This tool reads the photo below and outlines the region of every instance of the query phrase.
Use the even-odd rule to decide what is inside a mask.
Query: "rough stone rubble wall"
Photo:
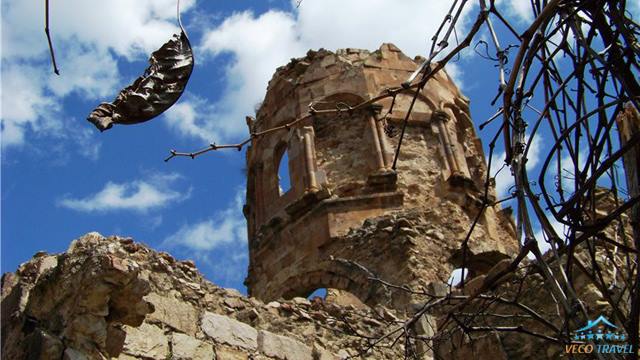
[[[66,253],[55,255],[39,253],[13,273],[4,274],[2,280],[2,359],[9,359],[290,359],[342,359],[354,356],[367,347],[368,341],[356,333],[376,339],[396,328],[414,314],[391,311],[381,306],[370,308],[351,297],[352,305],[339,305],[330,300],[347,294],[331,293],[326,300],[297,298],[266,303],[243,296],[234,290],[220,288],[203,279],[191,261],[178,261],[166,253],[155,251],[128,238],[105,237],[92,232],[73,242]],[[559,346],[519,333],[486,332],[461,335],[459,329],[441,326],[442,316],[455,301],[448,301],[419,320],[411,330],[436,342],[421,347],[422,359],[433,359],[432,347],[441,359],[558,359],[563,349]],[[386,243],[389,248],[380,248],[380,258],[402,245],[419,246],[421,242],[437,239],[445,235],[432,227],[417,213],[385,216],[367,220],[360,229],[349,232],[353,252],[362,246]],[[533,309],[557,326],[562,325],[555,305],[546,292],[544,280],[525,266],[502,285],[485,293],[511,299],[517,292],[523,304]],[[436,266],[437,257],[421,258],[420,253],[409,251],[404,265],[389,263],[398,272],[410,271],[417,284],[414,290],[430,292],[431,296],[421,296],[422,301],[447,297],[449,288],[442,282],[443,276],[428,280],[423,273]],[[472,303],[463,311],[470,314],[475,311],[525,315],[521,320],[478,317],[472,323],[479,326],[524,326],[541,334],[549,334],[549,330],[514,307],[498,303],[489,306],[481,301]],[[584,274],[576,272],[573,281],[590,314],[610,314],[603,295]],[[469,279],[463,291],[454,289],[452,295],[471,295],[480,287],[486,278],[501,271],[512,259],[504,259],[488,270],[487,275],[479,274]],[[367,359],[403,359],[404,345],[401,340],[391,349],[381,346],[365,353]],[[373,286],[373,290],[392,304],[394,299],[405,295],[383,286]],[[579,248],[575,256],[585,263],[589,262],[586,250]],[[602,271],[607,280],[617,275],[610,265]],[[548,261],[554,269],[559,265],[549,256]],[[354,266],[337,259],[338,266]],[[613,236],[613,229],[606,229],[605,236]],[[413,303],[415,311],[423,303]]]
[[[378,319],[396,317],[384,308],[371,309],[331,304],[316,299],[312,302],[302,298],[265,304],[253,298],[246,298],[236,291],[218,287],[203,279],[191,261],[178,261],[166,253],[154,251],[128,238],[104,237],[96,233],[90,233],[74,241],[67,252],[59,255],[37,254],[14,273],[3,274],[2,282],[2,359],[9,359],[221,359],[340,359],[357,353],[360,339],[345,335],[349,330],[345,325],[345,321],[356,330],[373,336],[382,334],[384,328]],[[377,351],[375,358],[396,360],[401,349]]]

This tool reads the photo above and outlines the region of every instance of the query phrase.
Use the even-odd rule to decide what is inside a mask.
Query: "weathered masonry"
[[[321,287],[351,293],[367,304],[388,303],[403,307],[410,299],[384,294],[370,279],[373,275],[390,282],[416,286],[445,281],[462,260],[460,245],[479,210],[487,171],[481,145],[470,118],[469,103],[444,71],[439,72],[419,95],[410,117],[396,172],[391,169],[398,138],[392,128],[398,130],[412,100],[412,94],[402,94],[375,104],[361,111],[344,112],[341,116],[322,114],[322,110],[349,107],[374,97],[386,88],[399,86],[418,65],[392,44],[383,44],[375,53],[364,50],[310,51],[305,58],[296,59],[276,71],[255,120],[249,118],[248,125],[252,131],[262,131],[289,123],[305,114],[311,105],[318,114],[287,129],[254,139],[247,154],[248,175],[245,214],[248,221],[250,268],[246,282],[250,295],[266,300],[304,296]],[[495,206],[485,210],[469,242],[469,250],[465,257],[467,266],[472,273],[481,273],[517,250],[511,214]],[[290,188],[286,188],[288,175]]]

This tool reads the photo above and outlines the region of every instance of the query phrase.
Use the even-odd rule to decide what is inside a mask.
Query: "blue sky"
[[[448,8],[449,1],[395,0],[304,0],[298,9],[295,1],[244,1],[182,0],[182,18],[195,50],[196,66],[184,97],[164,115],[141,125],[117,126],[101,134],[85,118],[102,101],[112,101],[118,91],[144,72],[148,55],[176,33],[175,0],[60,0],[51,3],[51,29],[61,76],[53,75],[44,34],[44,1],[6,0],[2,2],[2,123],[1,208],[2,272],[11,271],[38,251],[64,252],[71,240],[93,230],[105,235],[130,236],[157,249],[169,251],[180,259],[193,258],[205,276],[219,285],[243,289],[247,263],[246,229],[241,210],[244,199],[244,152],[231,151],[210,153],[195,160],[177,159],[163,163],[169,149],[194,150],[211,143],[233,142],[246,136],[245,115],[251,115],[264,96],[267,83],[276,67],[286,64],[290,58],[303,56],[308,49],[350,47],[376,49],[382,42],[393,42],[409,56],[426,55],[429,40]],[[473,118],[477,124],[491,116],[497,109],[488,105],[497,90],[497,69],[470,50],[448,69],[471,100]],[[506,1],[496,2],[521,25],[528,19],[528,0]],[[499,194],[506,195],[509,185],[508,171],[502,171],[497,180]],[[478,7],[470,7],[459,30],[472,21]],[[536,167],[542,140],[532,150],[530,166]],[[492,136],[491,126],[480,137]]]

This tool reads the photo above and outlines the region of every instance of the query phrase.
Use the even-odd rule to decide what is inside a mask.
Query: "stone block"
[[[197,330],[198,316],[198,312],[193,306],[186,302],[170,297],[165,297],[155,293],[150,293],[145,299],[153,304],[155,308],[154,312],[148,315],[148,318],[152,320],[156,320],[184,333],[194,336]]]
[[[138,360],[138,358],[133,356],[128,355],[129,354],[122,354],[121,354],[116,358],[113,359],[122,360]]]
[[[438,356],[435,358],[454,359],[481,359],[504,360],[509,358],[506,353],[500,339],[499,335],[494,332],[475,337],[471,341],[467,336],[461,343],[459,339],[459,334],[453,335],[458,338],[443,346],[439,346],[437,349]],[[540,349],[539,355],[543,354],[544,350]],[[451,344],[457,344],[453,348]]]
[[[427,314],[422,315],[415,324],[415,330],[418,335],[428,338],[434,337],[437,331],[436,326],[436,319],[431,316]],[[417,341],[416,344],[418,352],[426,356],[433,357],[433,345],[431,341],[429,341],[426,343],[421,341]]]
[[[156,359],[166,359],[169,353],[169,347],[168,340],[164,334],[163,330],[156,326],[148,323],[143,323],[140,327],[135,327],[125,326],[124,328],[127,334],[123,348],[123,352],[130,355]]]
[[[202,318],[202,329],[205,334],[217,342],[244,349],[254,351],[258,348],[258,333],[256,329],[246,324],[222,315],[206,312]]]
[[[283,360],[313,360],[312,349],[306,345],[294,339],[272,333],[267,331],[261,330],[258,336],[258,343],[260,352],[270,357]]]
[[[508,269],[512,262],[513,261],[509,258],[502,260],[492,267],[487,274],[487,278],[489,279],[498,280],[497,278],[498,274],[499,274]]]
[[[174,333],[171,338],[172,350],[172,360],[210,360],[214,359],[214,353],[212,345],[187,335],[179,333]]]
[[[315,342],[313,349],[313,359],[316,360],[339,360],[340,358],[316,343]]]
[[[464,293],[470,295],[474,294],[481,289],[481,288],[484,284],[484,282],[486,277],[485,275],[482,275],[475,277],[470,280],[466,281],[464,285]]]
[[[64,352],[62,359],[65,360],[89,360],[89,357],[88,357],[83,353],[79,351],[72,348],[67,348]]]
[[[216,354],[215,360],[249,360],[249,355],[245,352],[240,351],[222,346],[218,346],[215,350]]]

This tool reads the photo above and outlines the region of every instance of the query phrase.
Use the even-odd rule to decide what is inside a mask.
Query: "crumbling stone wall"
[[[347,109],[376,96],[387,88],[397,87],[415,70],[420,59],[411,60],[392,44],[384,44],[373,53],[365,50],[311,51],[306,56],[278,69],[269,84],[268,91],[255,119],[248,119],[250,131],[259,132],[285,125],[304,116],[310,108],[314,114],[293,126],[253,139],[247,154],[248,179],[245,212],[248,221],[250,268],[246,281],[250,294],[267,301],[281,297],[305,296],[317,288],[347,290],[368,304],[388,303],[388,299],[371,287],[371,281],[331,259],[341,257],[372,270],[383,279],[409,285],[417,285],[418,278],[427,281],[448,277],[453,269],[461,265],[460,245],[480,209],[486,173],[483,151],[470,119],[469,103],[444,71],[438,72],[419,95],[410,116],[396,171],[391,169],[398,136],[389,136],[401,126],[412,99],[412,93],[403,93],[362,110],[326,114],[331,109]],[[469,259],[486,252],[484,264],[477,262],[468,265],[474,273],[485,271],[498,261],[518,250],[511,214],[491,205],[484,212],[470,240]],[[423,228],[433,230],[430,236],[419,234],[414,242],[402,240],[384,229],[368,230],[367,220],[386,215],[391,219],[404,219],[418,215]],[[278,185],[278,168],[284,147],[288,153],[291,189],[282,195]],[[408,298],[394,298],[394,306],[406,306]],[[414,262],[407,262],[408,258],[420,259]]]
[[[234,290],[220,288],[203,279],[191,261],[178,261],[169,254],[155,251],[128,238],[104,237],[96,233],[90,233],[74,241],[67,252],[55,255],[39,253],[13,273],[5,273],[2,278],[2,359],[176,359],[213,360],[242,359],[319,360],[340,359],[355,355],[361,350],[359,337],[354,336],[353,330],[372,336],[381,336],[387,329],[378,319],[396,319],[392,312],[384,308],[340,306],[317,299],[297,298],[264,303],[254,298],[247,298]],[[378,349],[368,355],[381,359],[398,359],[403,349]]]
[[[430,294],[411,299],[413,307],[404,313],[378,305],[370,307],[345,293],[330,291],[326,298],[279,300],[265,303],[255,298],[247,298],[234,290],[220,288],[203,279],[191,261],[178,261],[167,253],[155,251],[129,238],[107,237],[92,232],[74,241],[67,252],[55,255],[38,253],[14,272],[2,276],[2,359],[9,359],[216,359],[308,359],[319,360],[356,358],[375,359],[401,359],[405,353],[404,341],[394,342],[387,334],[406,322],[422,304],[449,296],[473,294],[487,277],[480,275],[470,278],[463,290],[450,288],[441,280],[419,279],[413,289]],[[482,332],[463,335],[460,329],[440,325],[444,315],[457,301],[450,300],[432,309],[410,327],[411,333],[428,339],[418,343],[419,359],[557,359],[563,355],[561,346],[528,335],[512,332]],[[355,249],[385,236],[390,247],[381,249],[381,253],[387,254],[406,243],[419,246],[420,242],[433,240],[420,236],[440,237],[418,214],[388,215],[368,220],[362,227],[349,233]],[[534,310],[556,326],[562,326],[555,304],[545,294],[545,285],[540,275],[530,273],[527,265],[500,286],[485,293],[510,299],[518,292],[520,302]],[[466,313],[520,314],[524,316],[505,319],[479,316],[470,324],[478,326],[521,326],[541,334],[548,334],[550,330],[515,307],[502,303],[486,303],[479,300],[464,309]],[[610,314],[601,291],[593,286],[585,274],[576,272],[573,281],[590,314]],[[436,257],[431,257],[432,263],[427,263],[415,252],[409,252],[405,264],[389,264],[397,272],[412,271],[411,275],[419,277],[424,268],[437,268]],[[406,295],[406,291],[380,285],[371,287],[381,298],[391,300]],[[335,264],[349,268],[355,274],[369,276],[341,258],[334,258]],[[489,270],[487,276],[500,272],[512,259],[504,259]],[[577,258],[587,263],[586,251],[581,247],[576,253]],[[613,279],[616,275],[612,267],[603,269],[604,276]],[[386,336],[388,340],[370,348],[371,342]],[[564,264],[547,257],[553,269]],[[358,289],[346,287],[353,293]]]

